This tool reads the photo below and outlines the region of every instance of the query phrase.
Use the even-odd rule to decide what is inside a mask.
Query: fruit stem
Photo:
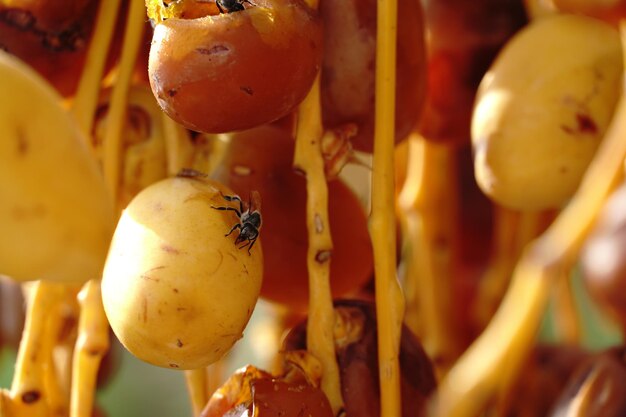
[[[394,208],[394,162],[396,62],[397,10],[397,0],[379,0],[377,15],[375,98],[375,120],[372,189],[372,211],[370,219],[370,231],[373,247],[375,278],[375,296],[378,327],[378,359],[381,402],[381,417],[401,417],[401,404],[399,361],[399,347],[405,304],[404,298],[396,276],[396,226]]]
[[[480,280],[477,297],[473,307],[473,318],[477,328],[482,331],[490,321],[502,300],[508,286],[516,264],[526,246],[541,233],[546,229],[541,220],[545,217],[545,212],[523,212],[498,205],[494,205],[495,218],[492,251],[487,268]]]
[[[101,85],[101,81],[107,56],[119,10],[120,0],[108,0],[100,2],[97,19],[85,61],[84,67],[82,72],[77,91],[72,103],[72,111],[76,119],[86,138],[90,138],[94,119],[95,112]]]
[[[70,417],[90,417],[92,413],[98,370],[102,359],[109,348],[109,326],[102,303],[100,279],[87,281],[78,295],[78,299],[81,309],[78,327],[78,335],[74,351],[72,365],[72,377],[70,403]]]
[[[294,166],[306,176],[307,188],[307,218],[308,242],[307,263],[309,275],[309,316],[307,322],[307,350],[322,363],[323,371],[321,386],[329,401],[334,414],[337,415],[343,406],[338,365],[336,359],[333,333],[335,318],[329,279],[331,254],[333,249],[328,212],[328,189],[324,169],[321,142],[323,132],[321,115],[320,90],[320,75],[318,74],[310,91],[300,106],[298,114]]]
[[[45,384],[45,369],[47,365],[52,366],[46,361],[51,357],[51,353],[45,350],[53,348],[53,343],[46,343],[53,336],[46,332],[47,323],[50,311],[54,310],[61,300],[63,292],[63,284],[52,283],[44,281],[38,281],[32,284],[30,297],[28,297],[28,307],[24,329],[18,352],[10,395],[10,401],[7,405],[13,412],[9,411],[8,415],[47,416],[49,412],[47,394]]]
[[[451,299],[452,292],[453,260],[456,255],[457,206],[458,194],[455,171],[456,165],[455,150],[448,146],[430,142],[416,134],[409,136],[408,148],[407,177],[398,199],[399,213],[403,232],[406,270],[404,283],[407,305],[405,323],[421,339],[425,349],[435,364],[439,375],[443,374],[452,364],[460,352],[459,343],[452,314],[453,303]]]
[[[511,285],[498,311],[486,329],[459,360],[441,383],[437,397],[433,400],[431,416],[444,417],[468,417],[477,415],[501,384],[515,374],[531,348],[551,291],[563,270],[579,250],[607,197],[623,177],[623,165],[626,154],[626,97],[623,89],[612,120],[606,134],[584,176],[579,188],[570,202],[543,235],[529,246],[516,266]],[[626,23],[620,24],[622,46],[626,56]]]
[[[194,416],[199,416],[208,401],[207,393],[208,395],[208,385],[206,369],[204,368],[200,368],[198,369],[184,371],[186,383],[191,402],[193,412]]]
[[[117,201],[120,174],[121,144],[121,135],[125,120],[127,105],[127,99],[135,63],[140,46],[146,15],[145,6],[143,0],[131,0],[127,17],[123,47],[117,75],[111,96],[110,104],[103,141],[103,170],[107,184],[113,200]]]

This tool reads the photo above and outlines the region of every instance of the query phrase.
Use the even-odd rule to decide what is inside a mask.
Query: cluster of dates
[[[373,152],[375,85],[376,0],[321,0],[318,11],[302,0],[213,1],[209,0],[150,0],[146,3],[149,20],[128,99],[128,113],[123,140],[121,188],[117,203],[125,209],[113,234],[112,214],[100,207],[98,198],[67,199],[60,205],[33,204],[10,218],[19,220],[4,229],[7,235],[25,235],[19,227],[34,215],[30,208],[64,214],[71,204],[102,219],[102,228],[71,219],[76,235],[95,244],[76,249],[92,273],[105,263],[102,290],[104,305],[112,330],[129,351],[151,364],[176,369],[198,369],[221,359],[241,337],[259,296],[298,314],[305,313],[309,299],[307,277],[306,180],[293,170],[295,113],[319,74],[323,128],[334,133],[342,153]],[[531,6],[516,0],[398,0],[395,143],[418,131],[425,140],[466,151],[473,144],[473,172],[481,191],[497,204],[519,211],[560,209],[573,194],[608,126],[619,96],[619,80],[623,73],[620,41],[613,24],[623,15],[623,2],[609,9],[579,1],[555,1],[553,14],[528,23]],[[75,95],[100,1],[68,0],[63,7],[46,2],[0,1],[0,46],[33,68],[55,88],[59,100]],[[522,377],[528,398],[548,392],[554,402],[510,401],[510,415],[622,415],[626,407],[623,384],[626,356],[617,348],[597,354],[554,348],[536,351]],[[209,402],[202,416],[243,415],[332,415],[315,374],[315,359],[304,356],[297,367],[290,361],[280,376],[249,367],[233,375]],[[330,225],[333,237],[331,284],[333,297],[372,298],[367,286],[373,275],[373,258],[365,207],[341,176],[328,182]],[[337,301],[334,312],[352,333],[335,341],[347,416],[377,416],[380,409],[375,316],[371,301]],[[626,324],[624,248],[625,196],[623,189],[612,199],[582,257],[590,292],[622,322]],[[422,415],[437,384],[432,364],[412,333],[404,328],[401,345],[403,416]],[[11,243],[38,255],[55,246],[41,269],[38,263],[12,257],[5,241],[0,246],[0,272],[20,280],[69,276],[62,262],[60,226],[35,248],[25,238]],[[166,180],[168,156],[161,110],[178,123],[180,157],[184,164],[207,172],[188,171]],[[96,189],[96,165],[75,169],[68,162],[68,183],[78,190]],[[109,104],[109,90],[103,89],[91,138],[97,156]],[[464,246],[490,246],[490,229],[461,228],[476,235],[462,236]],[[285,341],[284,350],[298,352],[307,348],[303,325],[293,329]],[[484,204],[472,182],[460,205]],[[107,67],[112,68],[119,57],[121,39],[114,36]],[[15,341],[15,332],[0,321],[0,342]],[[6,158],[22,161],[30,149],[26,145]],[[328,172],[337,173],[337,158],[332,152],[327,156]],[[245,223],[254,211],[262,212],[262,223]],[[27,182],[11,184],[10,190],[36,187]],[[576,11],[593,17],[558,15],[558,11]],[[459,275],[470,280],[470,269],[461,264]],[[244,227],[260,228],[260,237],[244,232]],[[584,394],[586,408],[573,411]],[[466,294],[457,309],[469,308]],[[262,206],[247,197],[259,193]],[[25,133],[26,142],[41,132]],[[39,232],[49,224],[37,223]]]

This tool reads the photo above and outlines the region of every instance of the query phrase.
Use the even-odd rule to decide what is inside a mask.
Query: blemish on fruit
[[[171,246],[166,244],[162,244],[161,247],[161,249],[167,253],[173,254],[177,255],[181,253],[179,250]]]
[[[598,132],[598,128],[594,120],[587,114],[581,113],[576,113],[576,119],[578,126],[578,132],[583,133],[595,134]]]
[[[27,404],[31,404],[36,402],[40,399],[41,395],[39,391],[29,391],[22,394],[21,398],[23,403]]]
[[[29,143],[25,134],[22,127],[21,126],[17,126],[16,130],[17,148],[17,152],[19,156],[24,156],[28,153],[29,147]]]
[[[229,48],[225,46],[220,44],[221,45],[216,45],[210,48],[196,48],[196,52],[203,55],[209,55],[220,54],[224,53],[229,52]]]

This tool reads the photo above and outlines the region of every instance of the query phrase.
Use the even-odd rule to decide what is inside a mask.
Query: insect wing
[[[261,208],[261,200],[260,193],[255,190],[251,191],[251,192],[249,196],[249,206],[248,208],[250,212],[252,212],[256,211],[260,212]]]

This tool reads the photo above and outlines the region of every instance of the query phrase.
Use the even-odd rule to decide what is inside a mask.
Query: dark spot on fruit
[[[31,404],[36,402],[40,399],[41,395],[39,391],[29,391],[22,394],[21,398],[23,403],[27,404]]]
[[[247,94],[251,96],[253,95],[253,91],[251,87],[245,86],[240,86],[240,90]]]
[[[175,89],[169,89],[167,92],[167,93],[170,97],[174,97],[177,93],[177,90]]]
[[[179,368],[179,365],[174,363],[170,363],[169,366],[169,367],[174,368]]]
[[[24,156],[28,153],[29,147],[29,143],[25,134],[22,127],[21,126],[17,126],[16,130],[17,148],[17,152],[19,156]]]
[[[182,342],[180,339],[177,339],[177,343],[176,341],[177,347],[181,348],[183,347],[183,343]]]
[[[589,115],[582,113],[577,113],[576,118],[578,126],[577,126],[579,133],[585,133],[594,134],[598,133],[598,128],[595,122]]]
[[[176,255],[180,254],[180,251],[170,245],[164,244],[162,246],[161,244],[161,249],[166,252],[172,254],[176,254]]]
[[[224,53],[230,51],[228,50],[230,49],[223,45],[216,45],[210,48],[196,48],[196,52],[203,55],[211,55]]]

